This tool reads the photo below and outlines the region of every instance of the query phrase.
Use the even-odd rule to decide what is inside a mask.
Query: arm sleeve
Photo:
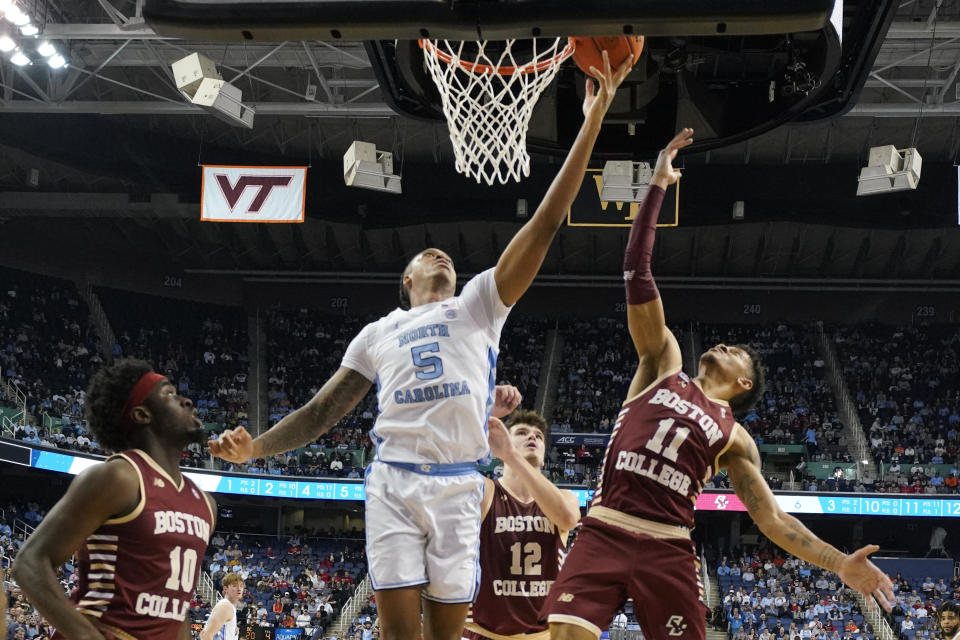
[[[656,228],[656,223],[665,193],[663,189],[657,186],[651,186],[645,196],[632,225],[624,258],[623,271],[627,303],[633,305],[645,304],[660,297],[650,267]]]
[[[460,300],[463,307],[478,324],[489,328],[499,336],[508,315],[512,308],[505,305],[500,297],[494,275],[494,268],[490,268],[471,279],[464,287],[460,295]]]
[[[368,324],[349,344],[344,354],[341,365],[359,373],[369,380],[374,381],[377,376],[376,368],[373,361],[370,345],[375,326],[374,324]]]

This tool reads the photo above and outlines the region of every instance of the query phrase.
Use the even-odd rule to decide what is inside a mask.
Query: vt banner
[[[201,220],[224,222],[304,222],[306,174],[307,167],[268,167],[204,165],[201,204]]]

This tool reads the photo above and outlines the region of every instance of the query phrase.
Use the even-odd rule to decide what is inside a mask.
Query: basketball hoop
[[[491,185],[495,182],[505,184],[511,179],[518,181],[529,175],[530,159],[526,149],[526,138],[533,110],[539,97],[555,76],[561,63],[573,54],[575,46],[570,39],[556,38],[545,43],[537,39],[522,40],[462,42],[443,40],[419,40],[427,67],[440,93],[455,156],[455,165],[458,172]],[[516,58],[520,55],[530,59],[519,64]]]

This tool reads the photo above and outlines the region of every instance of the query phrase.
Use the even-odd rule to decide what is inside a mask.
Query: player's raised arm
[[[496,265],[495,278],[499,294],[504,304],[510,306],[517,302],[530,285],[539,270],[555,235],[580,189],[602,122],[617,89],[632,67],[634,60],[630,56],[615,70],[611,69],[608,54],[603,52],[604,70],[596,71],[598,87],[595,93],[593,81],[587,78],[583,108],[585,119],[564,163],[533,216],[518,232],[507,246]]]
[[[784,512],[779,506],[761,474],[761,462],[758,450],[752,438],[743,428],[737,427],[732,437],[732,444],[720,459],[720,466],[727,470],[736,493],[746,506],[749,514],[764,535],[779,546],[795,556],[838,574],[845,583],[865,596],[868,605],[873,605],[874,599],[887,611],[891,610],[894,599],[892,584],[888,576],[871,562],[867,556],[880,548],[874,545],[868,545],[851,554],[845,554],[816,536],[796,518]]]
[[[12,570],[13,576],[29,600],[43,616],[62,636],[71,640],[103,640],[103,636],[90,621],[89,617],[80,613],[66,596],[56,576],[56,569],[72,556],[103,523],[110,519],[128,514],[138,506],[140,488],[138,475],[132,466],[123,460],[113,460],[93,467],[82,473],[72,482],[65,495],[53,508],[27,540],[18,554]]]
[[[666,188],[680,179],[680,172],[672,167],[672,163],[679,151],[692,143],[693,129],[685,128],[678,133],[659,154],[650,187],[632,224],[623,264],[629,330],[640,360],[640,365],[628,395],[633,396],[659,376],[682,365],[681,353],[674,337],[666,326],[663,306],[651,269],[651,261],[657,221]]]
[[[371,381],[359,373],[349,368],[341,366],[308,403],[286,416],[271,428],[254,440],[243,427],[225,431],[219,438],[208,443],[209,453],[232,462],[241,463],[253,458],[260,458],[291,450],[310,443],[328,431],[354,407],[360,402],[372,385]]]
[[[563,532],[570,532],[580,520],[579,500],[571,491],[559,489],[542,474],[539,468],[532,466],[513,445],[508,430],[499,419],[492,417],[488,421],[488,436],[492,454],[510,468],[522,481],[543,513]]]

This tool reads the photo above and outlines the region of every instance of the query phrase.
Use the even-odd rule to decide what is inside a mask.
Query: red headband
[[[163,375],[150,371],[142,376],[135,385],[129,395],[120,415],[120,422],[121,426],[131,428],[136,426],[132,418],[131,413],[132,409],[137,406],[143,404],[147,397],[159,382],[167,380]]]

